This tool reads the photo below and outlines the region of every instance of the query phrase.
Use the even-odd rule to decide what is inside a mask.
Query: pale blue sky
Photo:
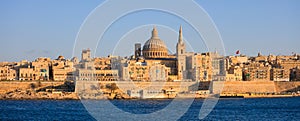
[[[79,0],[2,0],[0,3],[0,61],[19,61],[23,59],[32,60],[40,56],[45,57],[55,58],[59,55],[63,55],[67,58],[71,58],[73,47],[77,33],[81,25],[90,12],[96,7],[104,1],[100,0],[91,0],[87,1]],[[276,55],[289,54],[293,52],[300,53],[300,0],[196,0],[197,3],[205,9],[215,23],[223,39],[227,55],[233,55],[236,50],[240,50],[242,54],[255,55],[259,52],[263,54],[267,54],[271,53]],[[189,34],[194,33],[186,25],[179,20],[171,16],[153,11],[145,11],[142,13],[135,13],[119,21],[119,25],[129,25],[122,30],[131,30],[133,25],[143,24],[147,23],[154,24],[159,24],[167,26],[177,31],[180,24],[183,24],[185,37],[192,43],[198,38],[189,38]],[[102,56],[110,54],[113,50],[102,48],[98,49],[96,55]],[[112,36],[116,27],[112,26],[110,30],[103,38],[116,39]],[[201,52],[205,50],[205,46],[194,49]],[[149,32],[145,34],[145,38],[149,38],[151,29],[149,27]],[[163,35],[159,34],[162,39],[166,39]],[[146,39],[139,41],[141,42],[146,41]],[[162,27],[160,31],[164,31]],[[103,43],[108,45],[111,43]]]

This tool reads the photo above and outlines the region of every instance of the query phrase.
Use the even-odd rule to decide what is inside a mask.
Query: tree
[[[111,86],[111,88],[112,92],[113,92],[118,89],[118,85],[117,87],[116,83],[112,83]]]
[[[118,85],[117,87],[116,83],[110,83],[112,84],[107,84],[106,87],[107,88],[111,90],[111,93],[115,93],[113,92],[118,89]]]
[[[29,87],[33,90],[37,87],[36,84],[32,83],[31,84],[30,82]]]

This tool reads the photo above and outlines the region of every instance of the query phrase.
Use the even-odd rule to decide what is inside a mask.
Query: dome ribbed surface
[[[143,56],[146,58],[163,58],[167,56],[168,55],[168,51],[166,46],[163,40],[162,40],[158,37],[158,33],[155,27],[154,26],[152,33],[152,37],[147,41],[145,43],[143,47]]]

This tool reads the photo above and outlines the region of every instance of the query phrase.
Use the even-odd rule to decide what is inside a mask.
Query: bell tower
[[[177,64],[177,67],[178,79],[181,80],[186,78],[186,73],[185,75],[186,71],[186,47],[184,41],[183,42],[182,26],[180,26],[179,35],[178,41],[176,47]]]

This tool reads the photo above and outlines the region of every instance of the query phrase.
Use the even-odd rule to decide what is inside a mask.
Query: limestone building
[[[8,66],[3,66],[1,67],[0,68],[0,80],[17,80],[17,74],[16,70],[15,70],[12,68]]]
[[[19,68],[19,80],[37,80],[38,78],[38,73],[40,73],[29,66],[27,67],[29,68]]]
[[[152,35],[149,40],[146,41],[142,49],[140,43],[136,43],[134,47],[134,56],[127,61],[122,68],[121,78],[124,80],[147,81],[194,81],[211,81],[214,74],[225,74],[225,67],[224,59],[219,58],[215,60],[211,59],[214,53],[202,53],[186,52],[186,47],[185,43],[183,39],[182,27],[180,27],[179,32],[178,38],[176,46],[176,53],[172,54],[168,53],[168,49],[163,40],[159,38],[157,30],[155,26],[152,31]],[[216,63],[215,68],[213,68],[213,63]],[[224,71],[220,71],[221,67]]]
[[[242,67],[238,66],[231,66],[228,70],[226,76],[226,81],[242,81],[243,74]]]
[[[31,64],[33,68],[36,72],[36,76],[35,79],[40,80],[49,80],[50,75],[49,71],[50,73],[49,65],[50,67],[51,62],[50,58],[37,58],[36,60],[31,63]]]
[[[82,51],[82,58],[79,64],[75,66],[77,67],[77,69],[75,73],[76,77],[76,80],[85,81],[115,81],[119,80],[119,71],[116,69],[112,69],[112,63],[111,63],[115,58],[116,57],[107,56],[109,57],[95,58],[91,58],[91,53],[89,49],[87,49]]]
[[[297,57],[297,56],[295,57],[291,56],[293,57],[289,56],[278,56],[276,60],[276,66],[278,67],[282,67],[286,69],[290,69],[295,68],[298,66],[300,66],[300,61]]]
[[[244,66],[243,73],[243,77],[245,81],[269,81],[270,79],[270,71],[271,67],[272,66],[261,63],[255,62],[251,62],[253,63],[250,63]]]
[[[283,68],[272,68],[270,71],[271,76],[270,79],[274,81],[289,81],[290,79],[290,71]]]
[[[56,81],[60,81],[73,80],[75,79],[75,70],[73,62],[64,58],[63,56],[59,56],[59,57],[51,62],[51,68],[52,80]]]
[[[81,61],[91,61],[91,50],[89,48],[87,49],[82,50],[82,51],[81,58],[82,56]]]

